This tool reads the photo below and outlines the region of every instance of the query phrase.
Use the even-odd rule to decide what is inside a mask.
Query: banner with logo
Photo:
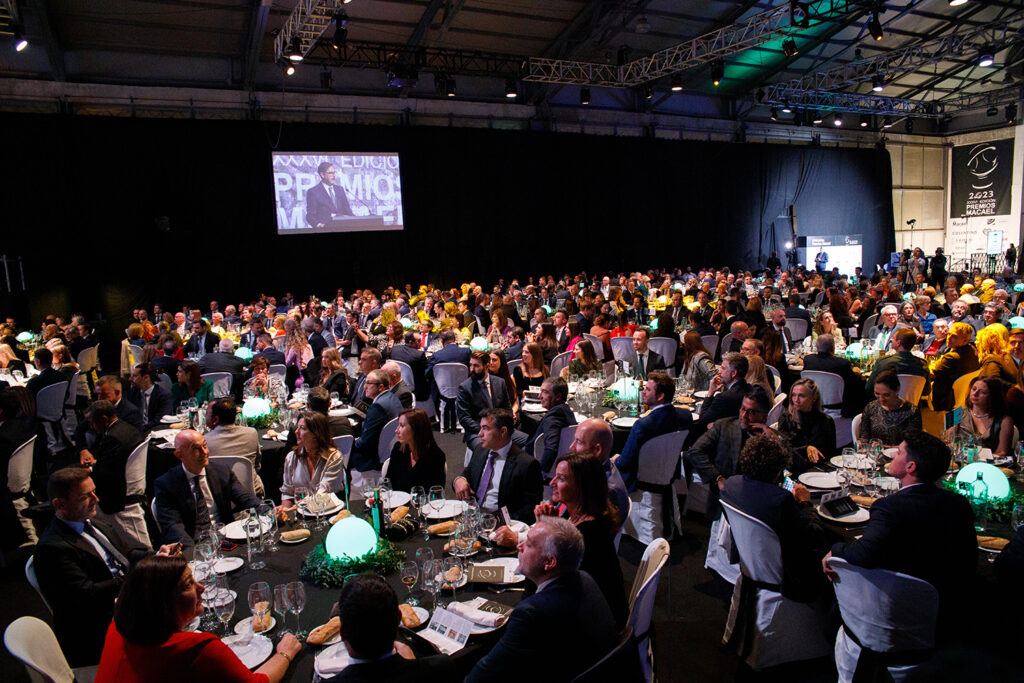
[[[1012,186],[1014,162],[1014,138],[989,141],[953,147],[951,165],[950,218],[1010,215],[1012,205]]]

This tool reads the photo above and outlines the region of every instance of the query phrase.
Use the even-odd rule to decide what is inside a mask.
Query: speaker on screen
[[[404,226],[399,155],[395,153],[299,153],[273,152],[272,157],[278,235],[389,230],[402,230]]]

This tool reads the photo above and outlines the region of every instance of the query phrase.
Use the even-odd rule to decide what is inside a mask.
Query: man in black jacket
[[[851,417],[859,413],[865,404],[864,393],[861,389],[863,378],[855,372],[850,361],[845,358],[834,355],[834,337],[830,334],[821,334],[815,342],[817,353],[804,356],[804,370],[834,373],[842,378],[844,382],[841,413],[845,417]],[[827,410],[840,409],[840,406],[823,406]]]
[[[191,326],[192,334],[185,346],[185,352],[186,356],[193,354],[203,355],[207,353],[211,353],[215,351],[220,341],[219,335],[210,331],[205,321],[200,319],[192,322]]]
[[[576,424],[575,416],[566,402],[568,397],[568,384],[560,377],[550,377],[544,380],[540,389],[541,406],[547,410],[534,433],[530,438],[524,450],[539,460],[544,479],[548,479],[553,473],[556,460],[559,455],[558,449],[562,429]],[[537,439],[543,439],[539,452],[535,451]]]
[[[132,368],[130,378],[132,387],[128,394],[128,399],[141,413],[143,420],[143,432],[149,432],[157,426],[163,416],[173,414],[174,410],[169,392],[156,382],[156,374],[149,363],[142,363]]]
[[[872,399],[875,381],[880,372],[890,367],[895,367],[898,374],[906,374],[923,377],[926,381],[922,394],[927,395],[930,390],[932,376],[926,362],[911,352],[917,341],[916,332],[912,329],[897,329],[892,340],[892,349],[895,353],[878,360],[867,382],[866,389],[867,396]]]

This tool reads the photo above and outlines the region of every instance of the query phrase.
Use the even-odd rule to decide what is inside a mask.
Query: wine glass
[[[273,598],[269,584],[261,581],[251,584],[248,590],[248,603],[253,616],[251,623],[251,630],[255,633],[256,622],[261,621],[266,614],[270,611],[270,605]]]
[[[255,508],[251,508],[244,519],[243,524],[245,530],[247,543],[247,555],[250,569],[255,570],[260,570],[265,568],[265,563],[262,559],[262,540],[263,533],[262,522],[258,513]]]
[[[228,625],[235,610],[235,597],[230,593],[225,591],[219,593],[211,599],[215,614],[217,618],[223,626],[225,635],[229,634]]]
[[[211,562],[216,560],[213,548],[211,544],[204,540],[203,542],[197,543],[194,548],[193,555],[194,559],[198,562]],[[208,532],[204,532],[204,536],[208,538]]]
[[[204,588],[202,597],[202,601],[204,608],[200,623],[200,630],[204,630],[210,628],[213,616],[211,599],[216,593],[216,576],[210,563],[201,561],[197,561],[193,564],[192,571],[193,580]]]
[[[261,522],[264,526],[264,548],[269,552],[276,552],[279,550],[278,543],[278,534],[279,530],[277,520],[275,503],[270,499],[266,499],[258,506],[258,511]]]
[[[406,561],[401,564],[400,575],[402,583],[408,588],[408,594],[405,603],[417,606],[418,602],[412,595],[412,589],[418,581],[419,575],[419,564],[415,561]]]
[[[386,525],[390,525],[391,497],[391,481],[387,478],[382,478],[379,483],[379,493],[381,498],[384,521]]]
[[[1024,481],[1024,442],[1018,444],[1016,455],[1016,461],[1019,471],[1017,477],[1018,481]]]
[[[442,580],[441,575],[443,568],[440,560],[428,560],[423,563],[422,571],[424,588],[431,594],[432,602],[435,608],[439,606],[438,595]]]
[[[300,615],[304,608],[306,603],[306,596],[303,582],[298,581],[286,583],[286,594],[288,603],[289,611],[295,614],[296,618],[296,629],[295,633],[296,637],[302,640],[306,637],[307,633],[301,629],[300,620]]]
[[[286,633],[291,633],[286,624],[286,615],[289,610],[289,604],[285,584],[279,584],[274,586],[273,591],[273,611],[280,616],[282,628],[281,631],[282,635]]]
[[[445,503],[444,490],[442,486],[432,486],[429,490],[428,499],[430,508],[437,514],[440,513],[443,508]]]
[[[330,392],[330,403],[331,407],[340,404],[340,396],[339,392]]]
[[[452,589],[452,598],[450,602],[456,601],[457,586],[462,582],[463,571],[462,558],[455,556],[450,556],[443,559],[442,563],[443,579],[446,579],[450,572],[455,578],[449,584]],[[456,569],[459,571],[452,571]]]
[[[310,495],[310,489],[302,486],[296,486],[294,489],[294,500],[297,507],[296,513],[296,517],[301,527],[307,529],[309,528],[304,516],[299,513],[301,508],[305,506],[306,502]]]
[[[493,548],[491,542],[491,535],[495,530],[497,526],[497,519],[493,514],[485,513],[480,518],[479,526],[488,550],[488,557],[493,556]]]
[[[412,486],[410,492],[411,498],[411,502],[415,507],[419,523],[422,525],[424,518],[424,509],[427,504],[427,496],[425,488],[422,486]]]

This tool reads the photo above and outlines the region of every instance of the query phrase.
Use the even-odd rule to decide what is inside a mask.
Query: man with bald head
[[[609,424],[602,419],[592,418],[583,421],[577,427],[574,440],[570,447],[571,451],[590,455],[596,458],[601,462],[607,476],[609,499],[616,508],[620,525],[624,523],[629,509],[629,495],[623,480],[617,469],[612,464],[610,460],[613,450],[613,433]]]
[[[204,436],[195,430],[182,430],[175,438],[175,455],[181,462],[181,466],[173,468],[157,479],[155,483],[156,518],[160,529],[163,543],[180,542],[183,547],[192,547],[196,539],[216,521],[227,523],[233,521],[233,512],[258,506],[260,501],[252,490],[244,487],[226,464],[209,461],[209,450]]]

